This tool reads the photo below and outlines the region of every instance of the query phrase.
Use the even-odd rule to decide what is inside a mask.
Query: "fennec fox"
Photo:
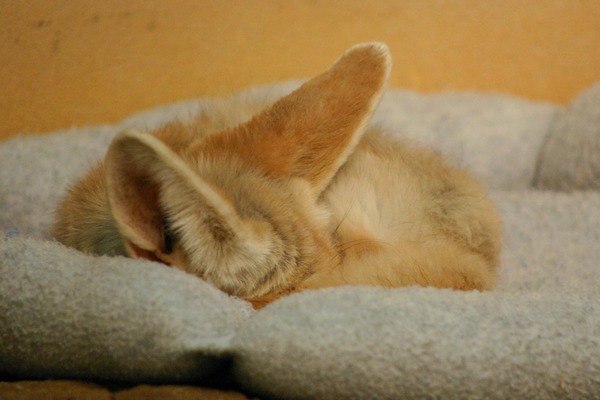
[[[500,247],[500,220],[484,191],[466,171],[451,166],[435,153],[389,137],[368,123],[382,95],[392,64],[387,46],[378,42],[353,46],[331,68],[273,104],[241,96],[215,103],[191,123],[173,122],[150,134],[128,130],[115,136],[104,160],[73,186],[58,208],[54,236],[64,244],[93,254],[119,254],[163,262],[196,275],[228,293],[250,300],[258,307],[292,291],[341,285],[428,286],[466,290],[492,288]]]

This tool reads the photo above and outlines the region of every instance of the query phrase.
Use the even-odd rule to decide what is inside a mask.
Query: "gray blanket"
[[[265,397],[300,399],[318,398],[571,399],[598,398],[600,391],[600,85],[581,93],[567,108],[499,95],[466,93],[425,95],[390,89],[372,122],[387,126],[391,132],[437,148],[455,162],[470,168],[486,183],[504,219],[504,244],[499,284],[492,293],[466,292],[414,287],[405,288],[343,287],[304,292],[281,299],[256,313],[241,299],[232,298],[194,276],[152,262],[84,255],[52,241],[48,236],[53,209],[68,185],[101,158],[113,134],[126,127],[152,128],[172,118],[190,118],[207,102],[192,101],[151,110],[110,126],[79,128],[42,136],[22,136],[0,143],[0,372],[23,378],[73,378],[130,382],[209,382],[215,373],[230,375],[241,387]],[[256,93],[282,94],[294,88],[294,83],[254,89]]]

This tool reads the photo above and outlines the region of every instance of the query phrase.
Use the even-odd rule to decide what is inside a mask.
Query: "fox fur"
[[[382,95],[390,73],[391,61],[387,46],[378,42],[353,46],[330,69],[276,102],[239,95],[215,102],[191,122],[172,122],[153,132],[123,131],[114,138],[104,160],[72,187],[57,209],[53,235],[62,243],[88,253],[121,255],[158,261],[196,275],[228,293],[247,299],[259,307],[281,296],[296,291],[340,285],[374,285],[394,287],[416,285],[465,290],[491,290],[499,261],[501,223],[493,204],[477,181],[466,171],[448,164],[435,152],[389,136],[368,123]]]

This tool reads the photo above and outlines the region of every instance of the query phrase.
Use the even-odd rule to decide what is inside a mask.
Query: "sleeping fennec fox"
[[[492,288],[500,250],[500,219],[484,190],[467,171],[452,166],[434,152],[388,136],[368,123],[382,95],[392,64],[387,46],[378,42],[352,46],[328,71],[308,81],[292,93],[274,102],[267,97],[240,95],[210,103],[192,122],[172,122],[153,132],[123,131],[114,138],[104,160],[73,186],[57,209],[53,234],[60,242],[88,253],[121,255],[158,261],[196,275],[228,293],[248,300],[259,307],[289,292],[340,285],[375,285],[393,287],[416,285],[465,290]]]

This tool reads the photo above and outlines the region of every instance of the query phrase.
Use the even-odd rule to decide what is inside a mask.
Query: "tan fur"
[[[352,47],[326,72],[277,101],[241,95],[207,104],[206,110],[192,123],[174,122],[150,134],[131,131],[121,132],[113,141],[103,162],[74,186],[58,208],[54,236],[67,245],[95,254],[123,254],[160,261],[197,275],[229,293],[251,300],[257,308],[285,294],[304,289],[339,285],[430,286],[467,290],[492,288],[500,249],[500,222],[493,205],[477,182],[465,171],[449,165],[436,153],[389,137],[376,128],[367,125],[388,80],[390,59],[386,45],[374,43]]]

